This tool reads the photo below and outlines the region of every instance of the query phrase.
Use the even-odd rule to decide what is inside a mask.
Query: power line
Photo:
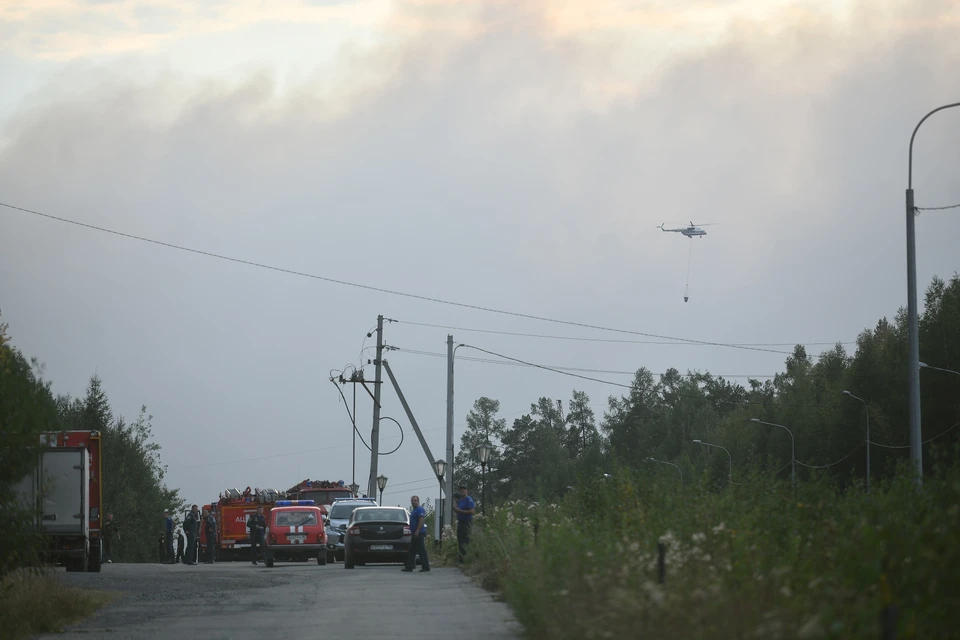
[[[956,208],[960,208],[960,203],[956,204],[943,206],[929,207],[914,207],[915,210],[920,211],[947,210]]]
[[[835,462],[825,465],[811,465],[803,463],[798,460],[796,462],[797,464],[808,468],[815,469],[825,469],[839,464],[847,459],[851,456],[862,446],[863,446],[864,442],[862,441],[849,453],[845,456]]]
[[[470,332],[546,339],[623,344],[685,345],[690,343],[673,341],[610,339],[602,338],[550,335],[487,329],[461,327],[437,324],[391,319],[395,322],[415,326]],[[813,346],[836,345],[836,342],[792,342],[790,343],[728,343],[729,346],[744,347],[764,347],[806,345]],[[856,344],[853,342],[839,342],[843,345]]]
[[[623,388],[632,389],[632,385],[628,385],[577,374],[546,366],[528,362],[476,347],[471,345],[461,344],[462,347],[473,349],[508,360],[520,363],[524,365],[586,380]]]
[[[615,375],[635,375],[636,371],[610,370],[548,365],[550,368],[558,370],[588,373],[597,373]],[[519,367],[534,366],[506,360],[499,360],[466,356],[460,356],[457,360],[463,360],[484,363]],[[446,358],[448,354],[442,353],[408,349],[390,345],[389,350],[417,355]],[[776,375],[766,374],[711,374],[716,377],[737,378],[772,378]],[[700,374],[678,374],[682,377],[696,377]]]
[[[278,272],[356,288],[451,306],[539,321],[591,329],[708,346],[716,346],[755,351],[790,354],[789,352],[757,347],[676,337],[553,318],[454,301],[367,285],[270,265],[170,243],[53,215],[1,202],[0,206],[56,221],[181,251]]]
[[[958,422],[953,425],[944,431],[937,435],[927,440],[922,442],[921,444],[927,444],[941,437],[947,433],[951,431],[958,426],[960,426],[960,422]],[[910,445],[897,446],[895,445],[887,445],[876,443],[871,441],[870,444],[884,448],[891,449],[906,449],[910,448]]]

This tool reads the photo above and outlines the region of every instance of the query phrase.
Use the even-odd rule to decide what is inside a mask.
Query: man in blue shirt
[[[464,485],[459,486],[460,499],[453,510],[457,515],[457,534],[460,557],[460,561],[462,562],[466,553],[466,547],[469,542],[470,532],[472,525],[475,508],[475,503],[473,499],[469,494],[468,488]]]
[[[410,529],[411,531],[411,542],[403,571],[412,572],[415,566],[416,556],[419,555],[421,560],[421,572],[426,572],[430,571],[429,561],[425,544],[426,528],[426,511],[420,504],[419,497],[415,495],[411,497]]]

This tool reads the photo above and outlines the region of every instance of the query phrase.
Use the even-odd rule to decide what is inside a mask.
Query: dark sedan
[[[409,524],[409,513],[402,507],[360,507],[354,510],[348,523],[344,542],[345,554],[345,569],[353,569],[356,563],[362,565],[368,562],[381,563],[404,563],[411,541],[411,532]]]

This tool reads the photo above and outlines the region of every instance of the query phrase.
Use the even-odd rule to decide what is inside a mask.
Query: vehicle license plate
[[[293,542],[301,543],[306,539],[306,535],[290,535],[289,534],[288,539]]]
[[[371,551],[377,551],[392,550],[394,545],[387,545],[381,544],[379,545],[371,545],[370,548]]]

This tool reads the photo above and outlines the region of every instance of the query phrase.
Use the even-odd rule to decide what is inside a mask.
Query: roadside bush
[[[105,593],[68,587],[47,571],[31,571],[17,570],[0,579],[0,626],[3,630],[3,637],[12,640],[29,637],[41,633],[60,632],[64,626],[82,619],[91,614],[111,598]]]
[[[488,519],[477,524],[467,566],[488,588],[501,593],[534,638],[652,637],[879,638],[884,623],[896,630],[896,637],[960,637],[951,615],[960,604],[960,468],[939,469],[918,491],[906,467],[886,482],[875,482],[869,495],[858,484],[841,491],[826,477],[803,481],[793,494],[789,483],[775,482],[756,473],[745,474],[741,484],[714,491],[703,482],[682,489],[677,481],[640,484],[626,471],[610,479],[579,484],[560,505],[515,502],[488,509]],[[665,581],[658,580],[658,542],[665,548]]]

